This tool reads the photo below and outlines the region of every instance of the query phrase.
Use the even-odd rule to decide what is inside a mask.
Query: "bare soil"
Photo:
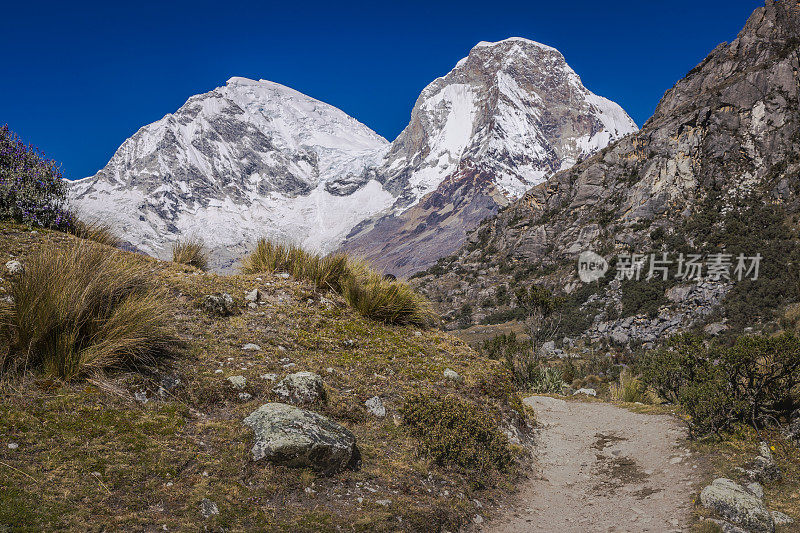
[[[502,533],[531,532],[679,532],[688,530],[693,499],[702,480],[697,460],[688,448],[686,432],[678,418],[670,415],[640,414],[611,404],[599,402],[569,401],[547,397],[530,397],[524,401],[535,410],[540,427],[537,434],[537,468],[540,472],[525,484],[514,507],[487,524],[483,531]]]

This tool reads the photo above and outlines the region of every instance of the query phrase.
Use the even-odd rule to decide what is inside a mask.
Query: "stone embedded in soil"
[[[326,400],[326,396],[322,378],[313,372],[298,372],[285,377],[271,390],[283,400],[293,404],[299,404],[314,403],[319,401],[323,402]]]
[[[227,378],[227,379],[235,389],[244,389],[246,385],[246,379],[244,376],[235,376],[231,376]]]
[[[712,510],[725,519],[754,532],[760,532],[771,533],[774,529],[774,521],[772,515],[761,500],[740,485],[728,479],[720,478],[715,480],[712,484],[705,487],[701,493],[701,503],[708,509]]]
[[[275,464],[291,467],[310,468],[325,474],[333,474],[345,468],[356,468],[360,459],[355,437],[349,430],[325,417],[316,413],[283,403],[269,403],[262,406],[245,418],[244,424],[255,431],[255,442],[251,453],[254,461],[267,460]]]
[[[386,414],[386,410],[380,397],[374,396],[365,402],[365,406],[370,413],[379,418],[383,418]]]

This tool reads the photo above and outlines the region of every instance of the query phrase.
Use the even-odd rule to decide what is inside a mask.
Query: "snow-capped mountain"
[[[340,110],[277,83],[232,77],[225,86],[190,98],[178,111],[142,128],[119,148],[107,165],[94,176],[72,183],[71,198],[85,218],[109,221],[131,244],[150,255],[169,256],[169,243],[181,237],[199,237],[214,251],[220,265],[238,257],[260,236],[291,239],[309,247],[326,251],[336,247],[355,224],[391,205],[394,199],[372,176],[370,169],[376,166],[388,148],[388,141]]]
[[[445,76],[434,81],[423,90],[412,112],[410,124],[392,144],[377,173],[386,188],[399,197],[391,210],[361,224],[348,238],[344,249],[361,253],[392,272],[408,274],[427,266],[461,246],[469,229],[555,172],[571,167],[575,163],[627,134],[637,131],[636,125],[620,106],[589,91],[556,49],[523,38],[512,38],[495,43],[481,42]]]
[[[480,42],[449,74],[432,82],[418,98],[408,126],[392,144],[338,109],[273,82],[233,78],[225,86],[189,99],[177,112],[143,128],[121,146],[106,167],[93,177],[74,182],[71,197],[84,217],[109,221],[138,249],[157,256],[168,256],[170,242],[182,237],[200,237],[214,251],[216,267],[230,264],[262,236],[286,238],[318,251],[329,251],[339,247],[365,255],[389,271],[406,274],[425,267],[462,245],[466,232],[557,170],[561,170],[638,128],[620,106],[587,90],[557,50],[525,39],[514,38],[494,43]]]

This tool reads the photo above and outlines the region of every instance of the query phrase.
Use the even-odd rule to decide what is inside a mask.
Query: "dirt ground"
[[[607,403],[568,401],[547,397],[530,397],[524,401],[535,410],[540,426],[537,437],[539,475],[533,477],[522,490],[514,508],[487,524],[483,531],[502,533],[533,532],[678,532],[688,530],[692,499],[702,481],[697,462],[687,447],[685,430],[674,416],[639,414]]]

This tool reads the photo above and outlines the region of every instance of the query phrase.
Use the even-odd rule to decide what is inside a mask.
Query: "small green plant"
[[[513,460],[512,454],[507,437],[499,431],[493,419],[477,406],[452,396],[443,397],[429,394],[416,394],[406,399],[400,410],[403,420],[403,424],[420,443],[420,452],[438,465],[459,467],[476,483],[482,484],[496,472],[504,471],[511,467]]]
[[[342,293],[348,304],[364,316],[382,322],[394,324],[408,324],[420,326],[428,326],[434,321],[435,315],[427,300],[412,289],[408,284],[394,280],[388,280],[378,273],[373,271],[356,272],[345,277],[342,286]]]
[[[43,248],[26,262],[23,272],[10,278],[12,302],[0,308],[0,338],[5,349],[0,348],[0,373],[40,370],[57,378],[70,379],[114,368],[134,368],[153,365],[161,358],[172,353],[177,342],[168,327],[169,313],[164,296],[152,289],[144,273],[125,260],[120,252],[111,251],[94,243],[84,241],[65,249]]]
[[[555,367],[545,367],[537,366],[530,377],[530,383],[529,387],[532,392],[546,394],[556,394],[560,393],[564,384],[562,377],[562,371]]]
[[[208,255],[202,242],[196,239],[191,239],[187,240],[174,242],[172,249],[173,262],[194,267],[205,271],[208,267]]]

